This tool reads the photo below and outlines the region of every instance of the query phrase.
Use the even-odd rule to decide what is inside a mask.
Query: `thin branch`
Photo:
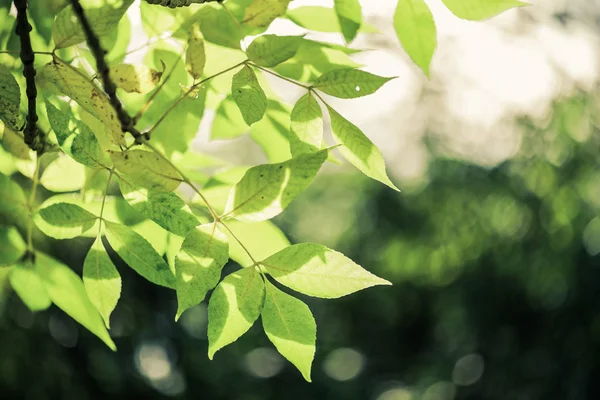
[[[256,261],[250,252],[241,241],[234,233],[225,223],[224,221],[220,220],[218,220],[218,224],[219,222],[231,235],[234,240],[239,244],[249,257],[253,263],[253,265],[259,266],[257,265],[260,264]]]
[[[268,69],[258,65],[252,62],[248,62],[248,64],[258,69],[290,83],[308,90],[310,89],[310,87],[301,83],[281,75]]]
[[[136,143],[142,143],[143,139],[147,139],[144,134],[140,133],[134,126],[133,120],[130,115],[126,112],[116,94],[116,86],[109,75],[109,69],[105,59],[106,52],[102,48],[98,36],[94,33],[81,5],[79,0],[71,0],[72,7],[81,24],[87,39],[87,43],[96,61],[98,72],[102,79],[104,90],[108,96],[111,105],[115,110],[123,131],[128,132],[135,138]]]
[[[103,216],[105,205],[107,195],[108,191],[111,181],[112,177],[115,173],[115,168],[113,167],[110,171],[107,181],[106,187],[103,194],[102,202],[99,217],[99,221],[98,236],[100,236],[101,232],[102,222],[104,221]]]
[[[43,55],[47,55],[52,56],[55,54],[51,52],[39,51],[33,51],[34,54]],[[2,50],[4,51],[0,51],[0,54],[20,54],[20,51]]]

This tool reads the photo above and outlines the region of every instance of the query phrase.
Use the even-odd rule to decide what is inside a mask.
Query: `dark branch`
[[[217,2],[221,3],[225,0],[146,0],[147,3],[157,5],[173,8],[182,7],[186,7],[192,4],[201,4],[209,2]]]
[[[24,131],[24,141],[31,149],[40,153],[44,151],[44,145],[40,133],[37,128],[37,124],[38,118],[36,110],[37,89],[35,81],[36,71],[33,64],[34,64],[35,55],[31,45],[30,34],[32,27],[29,22],[27,16],[27,0],[13,0],[17,11],[16,32],[20,39],[20,58],[23,65],[23,75],[26,81],[26,93],[28,101],[28,107],[27,122]]]
[[[94,33],[81,5],[79,0],[71,0],[72,7],[80,22],[87,39],[87,43],[96,61],[97,66],[97,70],[102,80],[104,89],[109,98],[111,105],[115,110],[123,131],[128,132],[133,136],[138,144],[149,139],[149,134],[139,132],[134,126],[134,122],[130,115],[126,112],[116,94],[116,86],[109,75],[109,69],[105,59],[106,52],[102,49],[98,36]]]

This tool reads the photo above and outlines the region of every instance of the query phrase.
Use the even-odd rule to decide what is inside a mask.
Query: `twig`
[[[248,62],[248,65],[252,66],[258,69],[274,76],[280,79],[284,80],[297,86],[301,87],[305,89],[310,90],[310,87],[301,83],[281,75],[268,69],[256,64],[252,62]]]
[[[123,131],[130,133],[138,144],[142,143],[144,139],[148,139],[148,137],[137,130],[134,126],[133,120],[130,115],[126,112],[116,94],[116,86],[109,75],[109,69],[105,59],[106,52],[101,48],[100,42],[96,34],[94,33],[81,5],[79,0],[71,0],[72,7],[81,24],[87,39],[87,43],[96,61],[97,66],[97,70],[102,79],[104,90],[108,96],[111,105],[115,110]]]

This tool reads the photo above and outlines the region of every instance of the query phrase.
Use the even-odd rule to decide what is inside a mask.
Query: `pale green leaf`
[[[80,190],[84,186],[85,180],[85,171],[84,166],[78,163],[73,159],[63,155],[60,155],[56,160],[52,161],[44,171],[40,179],[40,184],[50,191],[57,192],[67,192]]]
[[[209,342],[208,351],[209,359],[213,359],[215,353],[222,348],[234,342],[246,332],[254,323],[260,315],[264,299],[264,285],[263,280],[257,271],[253,268],[245,268],[227,276],[216,288],[210,298],[208,309],[208,338]]]
[[[290,149],[293,156],[318,151],[323,141],[323,123],[321,107],[310,91],[296,102],[291,114],[290,139]]]
[[[399,190],[390,180],[386,172],[384,159],[380,151],[364,133],[357,127],[347,120],[328,105],[328,110],[330,115],[332,135],[337,144],[343,145],[339,150],[346,159],[357,168],[366,175],[385,184],[395,190]]]
[[[203,74],[206,61],[206,56],[204,40],[198,24],[194,24],[191,29],[189,35],[185,61],[186,61],[186,67],[191,76],[195,79],[199,79]]]
[[[113,151],[109,152],[110,156],[118,171],[123,174],[127,181],[131,184],[137,187],[161,191],[173,191],[181,184],[181,178],[177,170],[164,159],[154,152],[135,149],[121,152]]]
[[[337,32],[343,32],[336,13],[333,8],[320,6],[302,6],[288,10],[286,16],[297,25],[309,30],[314,31],[330,33]],[[368,33],[376,33],[378,32],[377,28],[362,21],[360,25],[359,32]]]
[[[8,127],[14,130],[20,130],[24,124],[23,118],[20,112],[20,89],[16,80],[8,68],[4,65],[0,64],[0,120],[4,122]]]
[[[528,3],[515,0],[442,0],[448,9],[459,18],[478,21],[487,19],[495,16],[509,9],[516,7],[520,7],[528,5]]]
[[[336,97],[345,99],[363,97],[371,94],[375,92],[382,86],[393,78],[381,77],[364,71],[353,69],[341,69],[328,72],[322,75],[313,83],[312,87],[320,90],[325,93]]]
[[[356,37],[362,22],[362,9],[359,0],[334,0],[334,8],[336,12],[342,32],[347,43],[351,42]]]
[[[291,245],[289,241],[281,229],[271,221],[265,221],[249,223],[235,220],[227,221],[227,226],[233,233],[244,245],[247,250],[259,261]],[[230,238],[230,258],[242,266],[246,267],[252,265],[254,262],[238,242],[233,239],[228,231],[224,231]]]
[[[116,347],[105,327],[101,317],[88,297],[81,279],[73,270],[59,262],[39,252],[36,255],[36,270],[41,278],[50,298],[55,305],[103,341],[111,350],[116,350]]]
[[[140,275],[152,283],[174,289],[176,286],[176,280],[173,272],[169,266],[146,239],[132,229],[125,226],[106,221],[106,236],[110,245],[121,258],[133,269]]]
[[[248,126],[244,120],[240,111],[240,110],[231,96],[226,96],[221,102],[215,111],[215,115],[211,127],[211,140],[222,139],[232,139],[240,136],[248,130]]]
[[[3,174],[0,174],[0,192],[2,195],[2,201],[0,201],[0,216],[0,220],[9,219],[12,217],[17,217],[17,219],[21,219],[23,217],[28,218],[28,202],[20,186],[13,182],[10,178]]]
[[[2,137],[1,144],[4,149],[15,157],[24,160],[31,160],[33,152],[24,142],[24,136],[22,132],[19,132],[12,129],[7,125],[3,124],[0,124],[0,132],[2,132]]]
[[[244,66],[239,72],[235,74],[232,80],[232,97],[239,109],[247,125],[251,125],[256,122],[262,119],[266,110],[267,100],[265,93],[261,87],[255,74],[249,66]]]
[[[254,27],[267,27],[277,18],[283,15],[286,11],[291,0],[253,0],[245,10],[243,22],[249,26]]]
[[[266,35],[261,35],[254,39],[247,49],[248,58],[255,63],[264,67],[273,67],[289,59],[294,56],[303,40],[303,36],[288,36]]]
[[[146,217],[150,219],[168,231],[184,237],[195,227],[199,224],[198,219],[194,216],[189,208],[181,198],[176,194],[172,192],[164,192],[151,189],[139,188],[132,185],[123,179],[120,179],[120,188],[123,196],[132,207]]]
[[[55,134],[58,143],[66,154],[73,158],[76,161],[92,168],[96,168],[105,167],[109,165],[106,154],[103,152],[97,139],[88,126],[80,120],[76,119],[71,111],[62,111],[53,106],[49,101],[46,101],[46,108],[49,122]]]
[[[266,292],[263,309],[261,315],[263,327],[269,339],[283,356],[298,368],[307,381],[311,382],[311,367],[315,352],[316,332],[316,323],[308,306],[301,301],[283,292],[267,281],[266,286]]]
[[[94,32],[97,36],[103,36],[108,34],[114,29],[129,7],[133,2],[133,0],[81,0],[80,2],[87,18]],[[85,34],[79,20],[73,11],[72,6],[70,5],[59,12],[52,28],[52,35],[56,48],[63,48],[77,44],[86,40]]]
[[[391,285],[389,282],[372,274],[342,254],[319,244],[296,244],[280,251],[260,263],[264,266],[269,274],[279,282],[292,289],[307,295],[324,298],[338,298],[372,286],[381,285]]]
[[[51,300],[41,279],[34,267],[28,260],[13,266],[10,271],[9,280],[12,287],[24,304],[33,312],[45,310],[51,305]]]
[[[158,85],[163,73],[156,70],[142,65],[123,64],[119,64],[114,66],[110,67],[109,72],[111,78],[117,87],[129,93],[147,93],[153,90]]]
[[[65,63],[56,57],[55,59],[43,68],[42,73],[47,80],[56,86],[59,91],[72,99],[88,112],[102,123],[102,133],[112,144],[125,146],[124,134],[116,113],[110,103],[108,96],[92,82],[90,78],[81,71]]]
[[[22,258],[26,250],[26,244],[18,231],[15,227],[11,227],[0,225],[0,266],[8,266],[14,264]]]
[[[264,152],[269,162],[274,163],[286,161],[292,157],[290,150],[290,138],[289,127],[291,107],[276,100],[269,99],[267,102],[267,109],[265,115],[262,120],[252,125],[250,132],[252,140],[260,146]]]
[[[422,69],[426,76],[429,76],[429,70],[431,61],[437,44],[436,27],[432,14],[424,0],[398,0],[397,7],[394,16],[394,25],[397,36],[404,49],[413,61],[416,64]]]
[[[281,213],[288,204],[310,184],[327,158],[330,149],[326,149],[315,153],[301,155],[282,163],[258,165],[248,170],[239,183],[231,190],[226,207],[225,215],[244,221],[255,222],[269,219]]]
[[[201,7],[193,19],[198,23],[205,40],[219,45],[236,49],[240,49],[240,42],[242,38],[242,32],[238,22],[222,7],[215,7],[209,5]]]
[[[177,280],[177,291],[178,307],[176,321],[185,310],[198,304],[204,300],[207,292],[215,287],[219,281],[222,269],[229,257],[228,239],[219,229],[216,223],[203,225],[191,231],[184,241],[175,259],[175,265]]]
[[[83,267],[83,281],[85,289],[90,300],[102,317],[107,328],[110,329],[110,316],[117,304],[121,294],[121,277],[105,249],[100,236],[98,236],[89,251],[85,259]]]
[[[94,226],[98,217],[82,208],[76,205],[68,203],[55,203],[39,210],[34,216],[34,220],[38,228],[46,235],[58,239],[67,239],[79,236]]]

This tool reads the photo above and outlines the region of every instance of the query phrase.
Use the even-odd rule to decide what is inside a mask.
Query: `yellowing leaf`
[[[54,84],[60,92],[72,99],[84,109],[102,122],[105,136],[113,145],[125,145],[124,134],[117,116],[106,94],[94,84],[91,81],[89,77],[77,69],[63,62],[56,58],[44,67],[43,71],[44,77]]]
[[[150,189],[160,191],[173,191],[181,184],[181,178],[177,170],[161,157],[155,153],[142,150],[129,150],[121,152],[113,151],[109,152],[110,156],[118,171],[123,174],[128,182],[136,187]]]
[[[303,40],[303,36],[288,36],[266,35],[261,35],[254,39],[247,49],[248,58],[257,64],[266,67],[273,67],[289,59],[294,56]]]
[[[94,226],[98,217],[82,208],[76,205],[68,203],[56,203],[41,209],[34,215],[34,220],[39,229],[45,234],[56,239],[64,239],[73,238],[79,236]]]
[[[119,21],[123,16],[128,8],[133,2],[133,0],[81,0],[80,3],[91,26],[95,34],[99,36],[103,36],[108,34],[115,29]],[[86,37],[78,18],[73,11],[72,6],[70,5],[60,11],[55,20],[52,29],[52,35],[56,48],[65,48],[85,41]]]
[[[269,219],[279,214],[300,193],[310,184],[327,158],[329,150],[325,149],[316,153],[304,154],[282,163],[259,165],[248,170],[242,179],[232,189],[229,196],[224,216],[230,216],[243,221],[261,221]]]
[[[359,0],[334,0],[334,8],[336,12],[342,32],[347,43],[351,42],[356,37],[362,22],[362,9]]]
[[[404,49],[413,61],[416,64],[422,69],[426,76],[429,76],[429,67],[437,44],[436,27],[432,14],[424,0],[398,0],[397,7],[394,16],[394,25],[398,39],[399,39]]]
[[[10,284],[19,297],[28,308],[33,312],[45,310],[51,305],[51,300],[41,279],[34,267],[29,261],[24,261],[11,268],[9,279]]]
[[[261,316],[264,330],[270,340],[281,354],[299,369],[305,379],[310,382],[311,367],[315,352],[316,332],[316,323],[308,306],[301,301],[283,292],[267,281],[265,299]]]
[[[478,21],[490,18],[511,8],[529,5],[527,3],[515,0],[442,0],[446,7],[459,18]]]
[[[277,281],[290,288],[307,295],[324,298],[338,298],[375,285],[390,285],[390,283],[370,273],[342,254],[317,244],[296,244],[280,251],[260,263]]]
[[[209,359],[213,359],[214,355],[217,351],[241,337],[254,323],[260,315],[264,299],[264,281],[254,268],[243,268],[243,269],[228,275],[216,288],[210,298],[208,309],[208,338],[209,342],[208,351]]]
[[[185,310],[198,304],[204,300],[207,292],[215,287],[219,281],[222,269],[229,257],[229,250],[227,238],[218,228],[216,223],[203,225],[191,231],[184,241],[175,259],[175,265],[177,281],[177,291],[178,307],[176,321]]]
[[[266,96],[260,85],[256,76],[252,69],[246,65],[239,72],[235,74],[232,80],[232,98],[236,103],[246,123],[250,125],[262,119],[266,110]]]
[[[206,62],[206,56],[204,40],[198,24],[194,24],[191,29],[188,40],[188,46],[186,52],[186,67],[191,76],[195,79],[198,79],[202,76]]]
[[[296,102],[291,114],[290,143],[290,149],[293,156],[317,151],[321,146],[323,139],[323,125],[322,112],[319,104],[310,92],[308,92]]]
[[[23,127],[24,123],[22,116],[20,113],[20,89],[16,80],[8,68],[4,65],[0,64],[0,120],[4,122],[8,127],[14,130],[19,130]]]
[[[390,180],[387,175],[385,168],[385,162],[380,151],[360,129],[347,120],[328,105],[328,110],[330,115],[332,135],[337,144],[342,144],[340,151],[345,158],[357,168],[366,175],[385,184],[395,190],[399,190]]]
[[[247,8],[246,8],[243,22],[249,26],[254,27],[267,27],[277,18],[283,15],[286,11],[291,0],[253,0]]]
[[[118,88],[122,89],[130,93],[147,93],[154,89],[161,79],[162,73],[142,65],[120,64],[110,68],[109,73],[111,78]]]
[[[381,77],[364,71],[353,69],[341,69],[328,72],[322,75],[313,83],[312,87],[318,89],[327,94],[343,99],[356,98],[366,96],[375,92],[382,86],[393,78]]]
[[[121,292],[121,278],[116,268],[112,262],[102,243],[102,238],[98,236],[89,251],[85,259],[83,269],[83,281],[86,292],[90,300],[102,317],[107,328],[110,329],[110,315],[117,305]]]

